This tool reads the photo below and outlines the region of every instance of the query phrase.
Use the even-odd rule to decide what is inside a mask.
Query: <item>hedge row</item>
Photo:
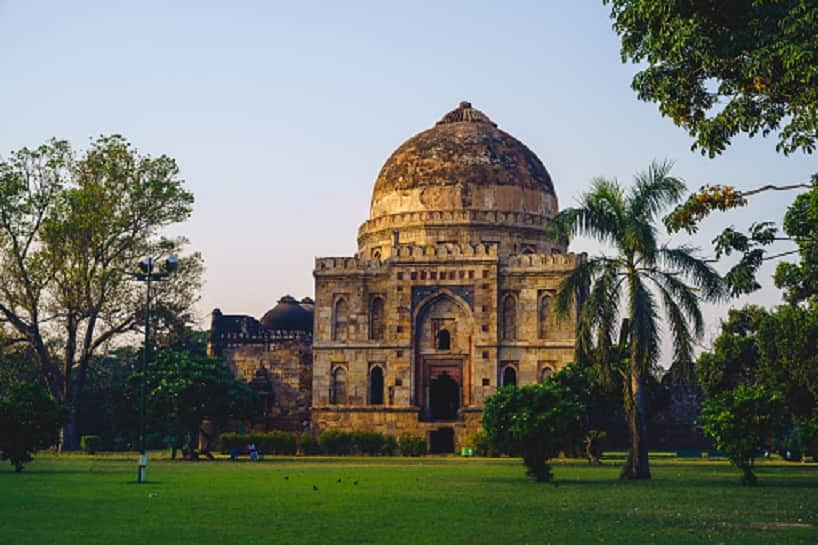
[[[278,454],[293,455],[297,452],[296,436],[292,433],[276,431],[265,433],[250,433],[244,434],[230,433],[220,434],[220,440],[221,452],[225,454],[234,449],[241,451],[246,451],[249,444],[253,443],[259,452],[273,455]]]
[[[324,454],[329,455],[351,455],[391,456],[398,454],[405,456],[420,456],[426,454],[427,448],[425,438],[409,434],[401,435],[399,439],[392,435],[373,432],[356,432],[328,431],[320,434],[317,438],[309,434],[300,434],[300,448],[297,448],[297,439],[295,434],[286,432],[275,431],[267,433],[251,433],[245,434],[227,433],[220,435],[221,452],[227,454],[234,448],[244,452],[252,442],[260,452],[266,454],[296,454],[297,450],[304,455]]]

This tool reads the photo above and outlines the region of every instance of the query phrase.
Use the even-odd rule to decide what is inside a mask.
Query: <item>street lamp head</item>
[[[179,265],[177,256],[169,256],[165,262],[165,269],[167,273],[172,273],[177,271]]]
[[[149,258],[145,258],[140,261],[138,265],[141,272],[145,274],[149,274],[151,272],[152,266],[152,260]]]

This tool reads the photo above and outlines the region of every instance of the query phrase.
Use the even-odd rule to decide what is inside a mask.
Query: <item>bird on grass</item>
[[[315,485],[312,486],[312,487],[314,491],[318,491],[320,489]]]

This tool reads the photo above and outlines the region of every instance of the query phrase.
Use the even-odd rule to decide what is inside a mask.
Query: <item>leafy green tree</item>
[[[760,321],[767,316],[767,311],[760,307],[751,305],[740,309],[730,309],[726,320],[721,322],[721,332],[714,341],[711,350],[700,354],[696,364],[696,377],[704,392],[711,396],[743,384],[756,384],[755,372],[759,364],[759,352],[757,338],[757,333]]]
[[[713,396],[742,386],[763,387],[766,391],[775,393],[783,404],[789,422],[788,433],[797,435],[804,453],[818,456],[818,428],[813,424],[818,421],[818,311],[814,304],[809,306],[783,305],[770,311],[751,306],[738,310],[731,310],[726,321],[722,323],[722,333],[715,339],[712,351],[701,354],[697,363],[697,376],[705,392]]]
[[[22,471],[24,464],[32,460],[31,456],[36,450],[49,447],[58,443],[60,428],[68,416],[68,407],[56,401],[45,386],[40,381],[26,381],[6,385],[0,391],[0,459],[9,460],[17,472]]]
[[[162,429],[170,435],[176,435],[184,440],[185,450],[191,458],[195,458],[202,420],[209,419],[218,426],[232,419],[247,419],[258,415],[260,407],[257,394],[243,381],[235,377],[230,369],[217,359],[185,351],[161,350],[150,362],[148,368],[147,396],[152,426],[155,430]],[[136,399],[139,385],[142,377],[141,373],[135,373],[130,380],[131,398]]]
[[[640,99],[657,103],[661,113],[686,130],[696,140],[694,145],[713,156],[725,150],[735,135],[742,133],[752,135],[779,132],[778,150],[786,154],[798,150],[813,152],[818,138],[818,49],[815,44],[815,26],[818,19],[818,4],[801,0],[780,0],[773,2],[749,0],[696,1],[692,0],[602,0],[610,7],[615,30],[622,38],[622,60],[646,64],[634,77],[632,85]]]
[[[753,472],[754,461],[758,451],[769,444],[773,436],[781,430],[784,420],[784,408],[780,398],[775,394],[760,386],[740,385],[705,401],[698,421],[703,427],[705,433],[712,437],[717,448],[726,451],[731,462],[742,471],[742,484],[752,485],[758,480]]]
[[[631,84],[641,100],[657,103],[662,114],[687,131],[694,139],[693,147],[713,157],[723,152],[735,136],[742,133],[750,135],[778,133],[777,150],[786,154],[798,151],[813,153],[818,137],[818,50],[815,44],[815,26],[818,19],[818,4],[796,0],[761,2],[753,0],[698,1],[642,0],[602,0],[610,8],[615,30],[621,37],[621,60],[641,64]],[[730,185],[704,185],[664,219],[669,231],[696,231],[698,223],[713,211],[745,206],[749,197],[773,190],[818,189],[818,172],[806,179],[783,185],[769,184],[747,190],[740,190]],[[717,254],[739,253],[741,257],[725,278],[734,295],[749,293],[760,288],[754,277],[762,263],[794,252],[767,253],[767,246],[781,240],[771,223],[753,224],[746,235],[729,227],[715,241]]]
[[[86,151],[77,154],[67,142],[53,140],[35,149],[22,148],[0,162],[0,316],[14,331],[13,341],[28,344],[36,354],[42,373],[52,392],[76,411],[91,357],[120,337],[138,329],[144,305],[144,287],[132,281],[130,274],[142,257],[181,252],[186,240],[161,238],[160,230],[189,218],[194,196],[184,188],[176,162],[167,156],[153,157],[142,155],[121,136],[100,136]],[[180,260],[179,272],[155,286],[155,308],[182,319],[193,319],[192,310],[201,281],[202,261],[197,253]],[[64,431],[63,448],[75,448],[78,437],[71,418]]]
[[[558,454],[566,444],[566,439],[576,432],[583,409],[573,397],[570,390],[553,381],[547,381],[543,384],[518,387],[501,387],[496,394],[487,399],[484,407],[482,425],[492,446],[502,452],[508,452],[521,456],[530,476],[540,482],[553,480],[553,476],[548,460]]]
[[[620,336],[626,338],[629,351],[625,371],[625,403],[631,440],[628,458],[622,472],[622,479],[650,479],[648,460],[646,378],[655,371],[660,353],[659,319],[662,308],[673,343],[675,364],[682,370],[692,365],[692,341],[702,334],[704,323],[700,307],[701,300],[718,300],[726,296],[723,284],[715,269],[696,256],[692,248],[684,246],[672,248],[658,244],[656,226],[658,214],[681,198],[685,190],[684,183],[670,176],[671,164],[653,164],[647,171],[637,174],[633,186],[626,192],[616,180],[594,179],[591,190],[583,195],[578,207],[565,209],[551,221],[552,235],[567,239],[578,235],[591,237],[612,246],[612,254],[593,257],[578,265],[562,283],[557,296],[557,311],[563,317],[569,316],[576,301],[580,299],[577,358],[591,357],[604,375],[609,375],[611,366],[620,362],[613,341]],[[616,332],[622,318],[623,331]]]
[[[783,226],[786,233],[798,246],[799,263],[784,262],[779,264],[776,269],[774,278],[776,286],[784,291],[784,300],[793,305],[811,302],[815,303],[818,298],[818,191],[811,191],[797,196],[785,214]]]

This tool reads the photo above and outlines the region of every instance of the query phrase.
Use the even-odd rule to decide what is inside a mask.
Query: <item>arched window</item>
[[[348,329],[348,305],[345,299],[339,298],[336,302],[333,311],[333,332],[332,336],[333,340],[338,340],[342,341],[347,339]]]
[[[451,344],[451,339],[450,332],[446,329],[442,329],[438,331],[436,338],[436,350],[450,350]]]
[[[380,366],[376,365],[371,368],[370,373],[369,396],[369,403],[373,405],[382,405],[384,401],[384,377],[383,370]]]
[[[345,369],[339,366],[335,368],[332,374],[332,379],[330,393],[330,404],[346,404],[348,399],[347,392],[347,374]]]
[[[516,370],[513,366],[509,365],[504,369],[502,377],[502,386],[517,386],[517,374]]]
[[[548,377],[552,374],[553,370],[549,367],[543,367],[540,373],[540,382],[541,384],[545,382]]]
[[[374,297],[371,302],[370,306],[369,321],[369,338],[373,340],[382,340],[384,337],[385,326],[384,319],[384,301],[382,297]]]
[[[502,340],[514,340],[516,337],[516,301],[513,295],[508,295],[503,299],[502,306]]]
[[[550,298],[547,294],[540,298],[538,306],[538,337],[542,339],[546,338],[551,318],[550,307]]]

